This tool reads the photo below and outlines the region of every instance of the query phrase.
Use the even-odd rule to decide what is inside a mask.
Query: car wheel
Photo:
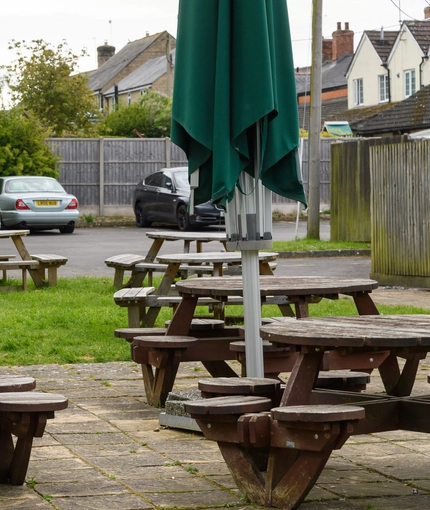
[[[189,231],[191,226],[187,209],[187,206],[184,204],[182,204],[178,207],[177,212],[177,222],[179,230],[184,231]]]
[[[135,206],[135,211],[136,223],[139,228],[148,227],[152,224],[148,221],[146,216],[143,210],[143,206],[139,201]]]
[[[70,234],[74,232],[75,226],[73,225],[68,225],[59,228],[60,233],[65,234]]]

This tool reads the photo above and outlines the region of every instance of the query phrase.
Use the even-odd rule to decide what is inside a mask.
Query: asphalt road
[[[86,276],[113,277],[113,269],[106,266],[103,261],[110,256],[126,253],[146,253],[152,241],[146,237],[145,232],[151,230],[160,230],[159,228],[141,229],[134,227],[105,227],[101,228],[77,228],[73,234],[69,235],[61,234],[57,231],[38,232],[25,237],[24,241],[30,253],[51,253],[65,256],[69,259],[67,264],[59,269],[59,276]],[[370,257],[319,257],[317,258],[293,259],[279,258],[276,274],[295,276],[302,276],[311,275],[368,278],[370,271]],[[294,222],[274,222],[273,227],[273,234],[274,240],[290,240],[296,237],[296,226]],[[162,253],[175,253],[182,251],[182,246],[177,242],[165,242],[162,248]],[[330,235],[329,221],[322,221],[320,225],[320,238],[329,240]],[[2,245],[2,253],[12,253],[16,252],[11,240],[3,240]],[[297,237],[302,238],[306,236],[306,222],[301,221],[298,228]],[[219,251],[221,247],[220,243],[214,242],[206,245],[205,250]]]

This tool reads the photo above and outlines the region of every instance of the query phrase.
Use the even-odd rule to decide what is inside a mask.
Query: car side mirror
[[[167,182],[166,185],[166,189],[171,190],[169,191],[173,191],[173,187],[172,182]]]

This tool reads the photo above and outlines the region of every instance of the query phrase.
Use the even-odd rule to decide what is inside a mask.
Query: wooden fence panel
[[[410,287],[430,287],[430,212],[429,201],[430,179],[430,141],[411,141],[403,144],[386,145],[370,148],[371,181],[372,193],[371,198],[372,220],[372,256],[371,277],[386,285],[398,285]]]
[[[134,187],[140,179],[164,167],[187,165],[186,154],[168,139],[133,139],[101,138],[99,139],[49,139],[48,143],[60,157],[60,172],[59,179],[67,191],[77,196],[83,213],[90,213],[100,215],[132,215],[131,205]],[[330,146],[336,139],[321,139],[321,202],[325,204],[330,203]],[[308,178],[308,160],[307,139],[304,139],[302,169],[304,187],[307,192]],[[272,200],[275,209],[277,205],[296,203],[273,193]]]
[[[400,136],[388,138],[353,139],[331,144],[331,210],[330,220],[331,234],[331,240],[338,241],[369,242],[371,238],[371,221],[370,198],[371,193],[370,176],[370,147],[390,143],[396,144],[406,141],[407,137]]]

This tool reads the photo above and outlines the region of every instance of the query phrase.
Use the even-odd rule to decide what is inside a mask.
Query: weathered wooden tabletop
[[[315,295],[352,294],[356,292],[370,292],[378,287],[378,283],[374,280],[369,279],[310,277],[298,277],[276,276],[265,275],[260,277],[260,292],[262,296],[277,295],[286,295],[290,296],[306,294]],[[176,287],[181,294],[190,294],[213,297],[218,296],[240,296],[243,292],[243,286],[242,277],[224,277],[220,278],[200,278],[197,280],[184,280],[176,283]]]

